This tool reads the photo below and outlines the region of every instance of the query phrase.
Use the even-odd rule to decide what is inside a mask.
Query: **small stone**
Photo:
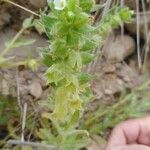
[[[131,82],[131,80],[128,76],[124,76],[123,79],[125,82]]]
[[[113,93],[113,91],[109,89],[106,89],[105,92],[106,95],[112,95]]]
[[[107,64],[109,65],[105,65],[103,69],[104,73],[114,73],[116,70],[115,66],[111,64]]]
[[[44,8],[42,7],[46,6],[47,3],[46,0],[29,0],[30,4],[36,8],[39,9],[40,8]]]
[[[29,89],[29,93],[37,99],[41,98],[42,92],[42,88],[40,83],[36,81],[35,81],[30,85]]]
[[[134,53],[135,47],[135,42],[133,38],[127,35],[118,35],[114,37],[112,36],[110,36],[106,42],[103,49],[103,54],[108,61],[114,62],[117,63],[115,62],[120,62],[122,61],[129,56]]]
[[[9,95],[10,94],[9,91],[9,86],[8,82],[4,79],[2,81],[2,94],[5,95]]]

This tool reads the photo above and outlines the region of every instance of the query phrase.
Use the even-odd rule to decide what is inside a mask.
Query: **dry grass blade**
[[[106,4],[103,11],[102,16],[101,22],[102,21],[103,21],[104,18],[107,14],[111,5],[112,1],[113,0],[107,0],[106,3]]]
[[[122,24],[121,27],[121,34],[123,37],[124,33],[124,24]],[[125,6],[124,5],[124,0],[120,0],[122,1],[119,3],[121,3],[121,7]]]
[[[7,143],[10,145],[15,145],[26,146],[30,146],[37,149],[42,148],[44,148],[46,150],[58,150],[58,149],[51,145],[45,145],[40,143],[30,142],[21,141],[13,140],[9,140]]]
[[[137,13],[136,17],[137,31],[137,50],[138,64],[139,69],[141,70],[142,64],[141,55],[140,42],[140,20],[139,7],[139,0],[136,0],[136,13]]]
[[[145,65],[148,58],[148,54],[150,50],[150,30],[148,34],[147,40],[144,46],[144,51],[143,49],[144,53],[144,59],[142,69],[143,71],[145,69]]]

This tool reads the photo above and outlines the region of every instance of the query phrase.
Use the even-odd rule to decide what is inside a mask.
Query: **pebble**
[[[106,42],[102,51],[104,56],[108,61],[115,62],[115,63],[123,61],[123,60],[129,56],[134,53],[135,49],[135,42],[133,38],[127,35],[122,35],[124,36],[118,35],[114,37],[112,36],[110,36]]]
[[[8,83],[4,78],[2,81],[2,94],[5,95],[9,95],[10,94],[9,91],[9,87]]]
[[[43,90],[42,92],[42,89],[41,84],[39,82],[35,81],[29,86],[29,93],[37,99],[41,98]]]
[[[104,66],[103,71],[105,73],[114,73],[116,70],[115,66],[111,64],[108,64]]]
[[[47,3],[46,0],[29,0],[29,3],[33,6],[38,9],[41,8],[45,7]]]

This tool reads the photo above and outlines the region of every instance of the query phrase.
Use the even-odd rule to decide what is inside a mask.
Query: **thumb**
[[[150,150],[150,147],[142,145],[128,145],[126,146],[116,146],[109,149],[107,150]]]

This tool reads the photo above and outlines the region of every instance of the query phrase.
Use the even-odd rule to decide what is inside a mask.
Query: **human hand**
[[[126,121],[118,125],[113,131],[110,137],[109,141],[105,150],[150,150],[150,116],[148,117]]]

